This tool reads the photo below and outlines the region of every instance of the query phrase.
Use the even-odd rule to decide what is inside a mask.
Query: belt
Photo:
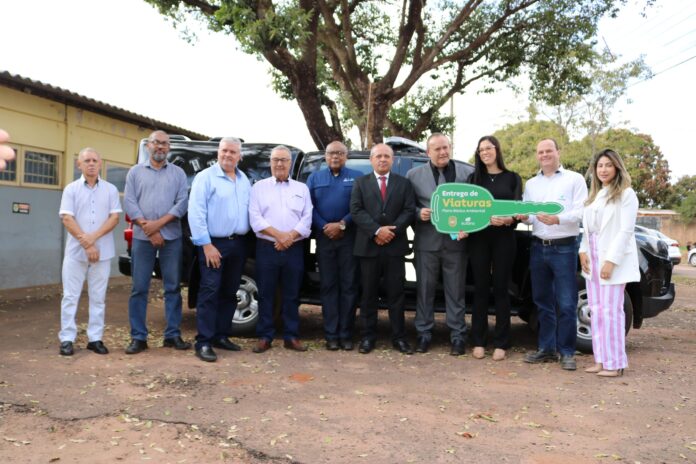
[[[560,238],[556,239],[543,239],[536,236],[532,236],[534,240],[540,243],[544,246],[565,245],[576,244],[577,237],[573,236]]]
[[[211,237],[211,239],[222,240],[231,240],[240,239],[244,237],[244,235],[236,234],[230,234],[232,235],[221,237]]]

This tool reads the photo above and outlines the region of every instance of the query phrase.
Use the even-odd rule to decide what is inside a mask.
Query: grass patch
[[[696,287],[696,278],[680,275],[673,275],[672,278],[672,282],[676,285],[691,287]]]

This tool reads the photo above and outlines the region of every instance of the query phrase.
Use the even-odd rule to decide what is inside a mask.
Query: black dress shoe
[[[89,342],[86,347],[87,349],[99,354],[103,355],[108,354],[108,350],[105,346],[102,341],[96,341],[92,342]]]
[[[327,350],[332,351],[334,351],[339,350],[340,346],[338,340],[333,339],[331,340],[327,340],[325,345]]]
[[[70,341],[63,341],[65,342],[61,342],[59,351],[60,355],[67,356],[71,356],[74,354],[73,343]]]
[[[146,341],[143,340],[133,339],[125,350],[125,354],[136,354],[148,349],[148,345]]]
[[[169,338],[165,338],[163,341],[163,347],[171,347],[177,350],[186,350],[191,348],[191,343],[183,340],[180,336]]]
[[[340,340],[339,344],[342,349],[346,351],[350,351],[354,349],[354,345],[352,340],[348,339],[343,339],[345,340]]]
[[[558,356],[556,352],[552,352],[540,350],[529,353],[525,355],[524,360],[525,362],[535,364],[539,363],[552,362],[558,362]]]
[[[409,354],[407,355],[413,354],[413,351],[410,345],[407,341],[403,340],[398,340],[391,343],[393,344],[393,348],[403,354]]]
[[[464,354],[465,352],[466,343],[462,340],[460,339],[459,339],[452,341],[450,355],[455,356],[460,356]]]
[[[430,345],[430,340],[424,337],[418,337],[415,351],[418,353],[427,353],[429,349]]]
[[[240,346],[234,343],[227,338],[225,337],[213,341],[212,344],[214,347],[223,349],[231,351],[241,351],[242,349]]]
[[[375,347],[375,342],[376,341],[367,339],[362,339],[359,345],[359,352],[363,354],[367,354],[371,352]]]
[[[217,354],[213,351],[212,347],[208,345],[204,345],[196,350],[196,356],[203,361],[208,362],[215,362],[217,359]]]

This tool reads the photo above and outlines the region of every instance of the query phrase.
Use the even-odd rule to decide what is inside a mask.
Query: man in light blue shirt
[[[134,224],[131,254],[133,287],[129,302],[129,318],[131,329],[131,341],[126,350],[126,354],[136,354],[148,348],[147,341],[148,331],[146,321],[147,302],[151,278],[158,256],[163,281],[166,325],[163,346],[182,350],[188,349],[191,345],[181,339],[180,325],[182,317],[182,301],[180,291],[180,284],[182,261],[182,234],[180,218],[186,214],[188,185],[185,173],[180,167],[166,162],[169,151],[169,137],[164,131],[154,131],[149,137],[147,144],[149,159],[131,168],[127,175],[124,196],[124,210]]]
[[[191,187],[188,220],[199,263],[201,278],[197,302],[197,319],[196,354],[202,361],[213,362],[218,358],[212,347],[235,351],[242,349],[230,340],[232,322],[237,306],[236,292],[239,287],[246,257],[246,234],[250,230],[248,213],[251,185],[246,175],[237,167],[241,157],[241,140],[226,136],[220,142],[218,152],[218,162],[197,174]]]

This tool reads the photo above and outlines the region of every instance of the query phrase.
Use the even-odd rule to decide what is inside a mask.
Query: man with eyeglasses
[[[353,254],[355,235],[355,228],[350,213],[350,198],[354,180],[361,176],[362,172],[345,167],[348,157],[347,147],[339,141],[333,141],[326,147],[325,156],[327,168],[311,174],[307,182],[313,204],[312,223],[316,242],[317,258],[320,274],[320,293],[327,349],[333,351],[340,349],[353,350],[353,333],[357,292],[357,260]]]
[[[299,294],[304,272],[304,253],[302,241],[310,235],[312,220],[312,205],[309,191],[306,185],[289,178],[292,160],[291,152],[287,147],[280,145],[271,150],[270,160],[272,176],[257,182],[252,188],[249,209],[250,224],[257,237],[256,248],[256,274],[259,298],[259,318],[256,329],[259,339],[253,350],[256,354],[264,352],[271,348],[275,333],[273,317],[274,296],[279,288],[281,297],[281,309],[284,328],[284,348],[298,351],[306,351],[307,347],[299,341]]]
[[[158,130],[150,134],[146,146],[149,156],[147,160],[131,168],[127,174],[124,196],[124,210],[134,224],[131,253],[132,271],[132,290],[129,300],[129,319],[131,330],[131,341],[125,350],[126,354],[136,354],[148,349],[146,316],[149,290],[157,256],[164,287],[164,299],[166,326],[164,333],[163,346],[183,350],[190,348],[190,344],[181,338],[180,325],[182,317],[182,300],[180,292],[180,284],[182,261],[182,232],[180,219],[187,213],[187,195],[188,185],[186,175],[180,167],[167,162],[169,151],[169,137],[165,132]]]
[[[238,138],[226,137],[219,142],[217,162],[196,175],[191,188],[188,219],[193,243],[196,249],[201,277],[196,306],[196,316],[198,333],[196,337],[196,354],[202,361],[213,362],[218,359],[213,347],[231,351],[241,351],[240,347],[229,339],[237,303],[236,293],[239,288],[246,258],[246,235],[250,230],[248,212],[251,185],[247,177],[238,167],[241,156],[242,143]]]

